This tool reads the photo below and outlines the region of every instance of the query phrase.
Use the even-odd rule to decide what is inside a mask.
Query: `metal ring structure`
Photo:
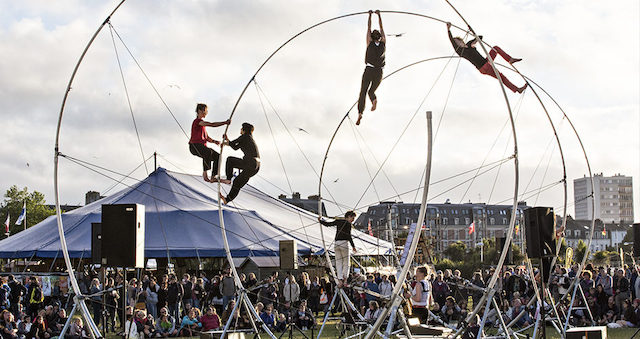
[[[88,42],[75,66],[65,92],[60,109],[57,126],[54,150],[54,190],[57,224],[61,247],[70,282],[74,291],[76,302],[80,305],[80,309],[90,329],[91,337],[100,337],[100,333],[91,315],[84,302],[83,296],[75,276],[73,267],[68,252],[62,219],[62,214],[60,205],[59,192],[58,170],[60,133],[63,115],[67,99],[77,72],[87,52],[100,32],[125,1],[126,0],[122,0],[111,12],[98,28]]]
[[[126,0],[121,0],[95,32],[87,44],[74,68],[62,101],[57,125],[54,152],[54,188],[57,224],[61,247],[72,287],[76,293],[78,300],[83,300],[81,295],[68,252],[62,220],[59,195],[59,182],[58,178],[60,135],[62,120],[66,104],[74,79],[87,52],[102,29]],[[514,119],[506,92],[499,76],[498,81],[501,87],[508,108],[514,142],[515,186],[514,201],[507,239],[504,248],[508,248],[513,232],[517,207],[518,185],[519,180],[517,142]],[[347,17],[368,14],[368,12],[358,12],[334,17],[313,25],[301,31],[286,41],[267,57],[244,87],[234,106],[229,118],[232,118],[247,89],[255,77],[278,52],[289,43],[304,33],[323,24]],[[532,80],[520,73],[517,69],[512,68],[529,83],[533,84],[544,92],[562,112],[570,124],[579,142],[586,161],[593,188],[593,179],[591,169],[585,148],[575,127],[565,112],[554,98],[545,90]],[[242,292],[244,290],[232,260],[227,240],[221,202],[218,201],[219,216],[225,250],[236,284]],[[92,335],[99,332],[92,319],[86,306],[82,301],[80,308],[92,331]],[[412,15],[445,23],[446,21],[433,17],[416,13],[401,11],[381,11],[379,13]],[[567,202],[566,189],[566,169],[564,163],[564,156],[561,155],[563,164],[564,182],[564,203],[565,217],[562,222],[566,224],[566,206]],[[487,289],[491,294],[497,278],[498,270],[497,269]],[[591,243],[596,220],[592,219],[590,237],[587,245],[588,249]],[[507,252],[503,250],[497,267],[502,267]],[[545,107],[545,112],[550,121],[558,144],[559,140],[556,130]],[[430,58],[408,65],[393,73],[419,63],[439,58]],[[584,255],[579,270],[583,269],[588,255]],[[466,24],[467,22],[457,10],[451,6]],[[322,176],[321,172],[319,191],[321,191]],[[477,34],[469,27],[471,32],[477,39]],[[493,60],[489,59],[492,66],[496,71]],[[487,293],[485,294],[479,305],[486,299]],[[332,266],[328,260],[332,273],[335,277]],[[244,302],[248,304],[248,299],[245,294]],[[542,104],[540,97],[534,92],[538,100]],[[471,314],[477,314],[479,306]],[[483,51],[487,52],[483,44],[481,44]],[[322,235],[323,242],[326,250],[326,243]],[[219,157],[222,159],[222,148]],[[326,155],[323,164],[323,170],[326,160]],[[457,26],[453,26],[461,30],[465,30]],[[228,125],[225,130],[225,135],[229,127]],[[220,183],[217,189],[220,193]],[[412,257],[407,263],[412,262]],[[327,155],[331,145],[327,149]],[[220,167],[217,174],[220,175]],[[595,204],[592,198],[592,206]],[[450,5],[449,1],[445,0]]]

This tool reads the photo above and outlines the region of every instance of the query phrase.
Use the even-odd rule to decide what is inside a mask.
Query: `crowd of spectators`
[[[111,274],[101,282],[95,273],[78,275],[81,292],[89,297],[88,304],[97,325],[104,331],[128,335],[135,338],[154,337],[197,336],[200,332],[220,330],[229,322],[231,329],[251,329],[253,319],[243,303],[236,308],[237,289],[234,279],[227,270],[209,277],[202,272],[194,276],[185,273],[181,278],[173,274],[158,275],[144,274],[126,281],[120,274]],[[318,317],[328,312],[341,315],[346,322],[373,322],[378,318],[395,285],[395,276],[378,273],[363,274],[353,273],[343,289],[359,314],[342,312],[338,301],[329,309],[336,288],[327,276],[310,276],[305,272],[296,275],[275,273],[259,282],[253,273],[240,275],[249,302],[259,317],[258,326],[264,323],[273,332],[282,332],[293,326],[300,330],[313,329],[318,322]],[[568,312],[571,299],[570,286],[575,279],[580,286],[568,321],[575,326],[606,325],[610,327],[636,327],[640,325],[640,282],[637,271],[629,268],[597,267],[589,264],[578,278],[576,265],[568,270],[559,265],[552,270],[548,290],[553,298],[556,311],[546,304],[546,311],[550,318],[557,313],[564,318]],[[0,331],[3,339],[46,339],[59,336],[66,322],[73,300],[60,295],[59,290],[46,298],[35,276],[22,281],[7,275],[0,282]],[[431,272],[422,278],[420,290],[430,290],[431,300],[428,308],[433,316],[429,321],[456,327],[478,303],[483,295],[486,283],[493,273],[490,269],[477,272],[471,277],[462,277],[459,270],[448,270]],[[502,310],[489,312],[485,326],[499,327],[499,313],[507,323],[514,321],[515,327],[526,327],[534,322],[537,303],[530,303],[535,293],[531,278],[522,267],[504,268],[497,282],[496,302]],[[66,333],[68,338],[77,339],[89,337],[80,317],[74,316]],[[417,283],[414,279],[404,291],[414,290]],[[404,307],[407,314],[411,314],[411,306],[408,302]],[[430,286],[424,286],[422,281],[427,281]]]

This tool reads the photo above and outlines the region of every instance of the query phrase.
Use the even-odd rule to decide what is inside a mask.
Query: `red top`
[[[206,146],[208,135],[205,128],[205,127],[200,125],[200,122],[204,120],[197,118],[193,121],[191,129],[191,137],[189,143],[200,144],[205,144]]]

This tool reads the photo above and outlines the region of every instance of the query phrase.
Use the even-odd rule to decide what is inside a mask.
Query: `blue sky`
[[[640,220],[637,202],[640,189],[639,50],[638,1],[619,1],[615,6],[599,1],[489,1],[454,1],[453,3],[489,45],[498,45],[524,61],[516,65],[520,71],[535,80],[557,100],[571,118],[587,149],[593,171],[611,175],[618,173],[634,176],[636,220]],[[434,111],[434,125],[441,125],[434,146],[433,181],[478,167],[483,163],[508,157],[513,150],[509,128],[500,133],[508,114],[496,81],[477,72],[468,62],[439,60],[415,66],[384,81],[379,90],[380,108],[367,114],[357,132],[347,123],[338,134],[336,146],[329,154],[327,168],[328,188],[340,203],[352,206],[362,197],[363,204],[416,188],[424,166],[425,150],[425,109]],[[210,120],[226,120],[245,83],[273,49],[300,30],[326,18],[375,8],[423,13],[464,26],[444,1],[365,2],[205,1],[190,2],[127,1],[111,21],[152,80],[183,128],[188,128],[196,101],[210,104]],[[263,169],[251,183],[272,194],[300,191],[303,196],[317,193],[318,180],[313,171],[319,169],[329,139],[340,119],[356,98],[363,66],[366,16],[358,16],[326,24],[300,37],[281,51],[256,78],[267,97],[311,162],[311,168],[273,111],[267,110],[271,134],[254,85],[250,86],[238,109],[230,133],[232,137],[243,121],[253,121],[263,157]],[[58,109],[70,74],[86,42],[117,2],[60,1],[0,2],[0,43],[4,47],[0,70],[0,97],[4,139],[0,146],[1,191],[14,184],[41,191],[52,202],[53,148]],[[108,28],[97,37],[80,69],[63,119],[61,152],[126,174],[142,160]],[[561,184],[537,196],[535,190],[562,178],[561,162],[545,114],[530,90],[523,95],[507,94],[516,118],[521,177],[520,192],[529,191],[527,202],[562,207]],[[157,150],[161,167],[198,174],[201,163],[187,152],[185,137],[118,41],[117,46],[146,157]],[[385,73],[424,58],[452,55],[444,24],[404,15],[383,15],[386,33],[405,33],[402,37],[389,37]],[[513,195],[513,161],[478,177],[470,187],[466,184],[448,191],[467,176],[432,187],[433,195],[447,191],[433,201],[501,202]],[[113,182],[63,159],[61,166],[61,193],[63,203],[83,203],[86,190],[105,191]],[[559,130],[567,163],[571,202],[571,180],[587,173],[577,139],[548,98],[543,100]],[[372,188],[364,192],[380,162],[390,158]],[[524,81],[508,70],[504,73],[519,86]],[[147,175],[142,167],[133,175],[140,179]],[[392,147],[410,120],[406,134]],[[414,193],[398,198],[413,202]],[[285,165],[287,177],[280,166],[279,151]],[[217,139],[221,131],[209,131]]]

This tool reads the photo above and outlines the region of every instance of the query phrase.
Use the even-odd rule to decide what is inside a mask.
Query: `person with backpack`
[[[0,311],[7,310],[10,308],[10,297],[11,289],[9,285],[2,279],[4,278],[0,278]]]
[[[416,269],[415,280],[416,278],[416,283],[411,292],[407,294],[407,298],[411,298],[412,306],[412,314],[420,319],[420,323],[425,324],[427,323],[429,316],[429,308],[432,302],[432,297],[431,293],[432,289],[429,280],[427,279],[428,271],[426,266],[421,266]]]
[[[44,296],[41,288],[35,276],[31,276],[27,294],[28,298],[28,313],[34,320],[38,314],[38,312],[42,307],[44,300]]]

